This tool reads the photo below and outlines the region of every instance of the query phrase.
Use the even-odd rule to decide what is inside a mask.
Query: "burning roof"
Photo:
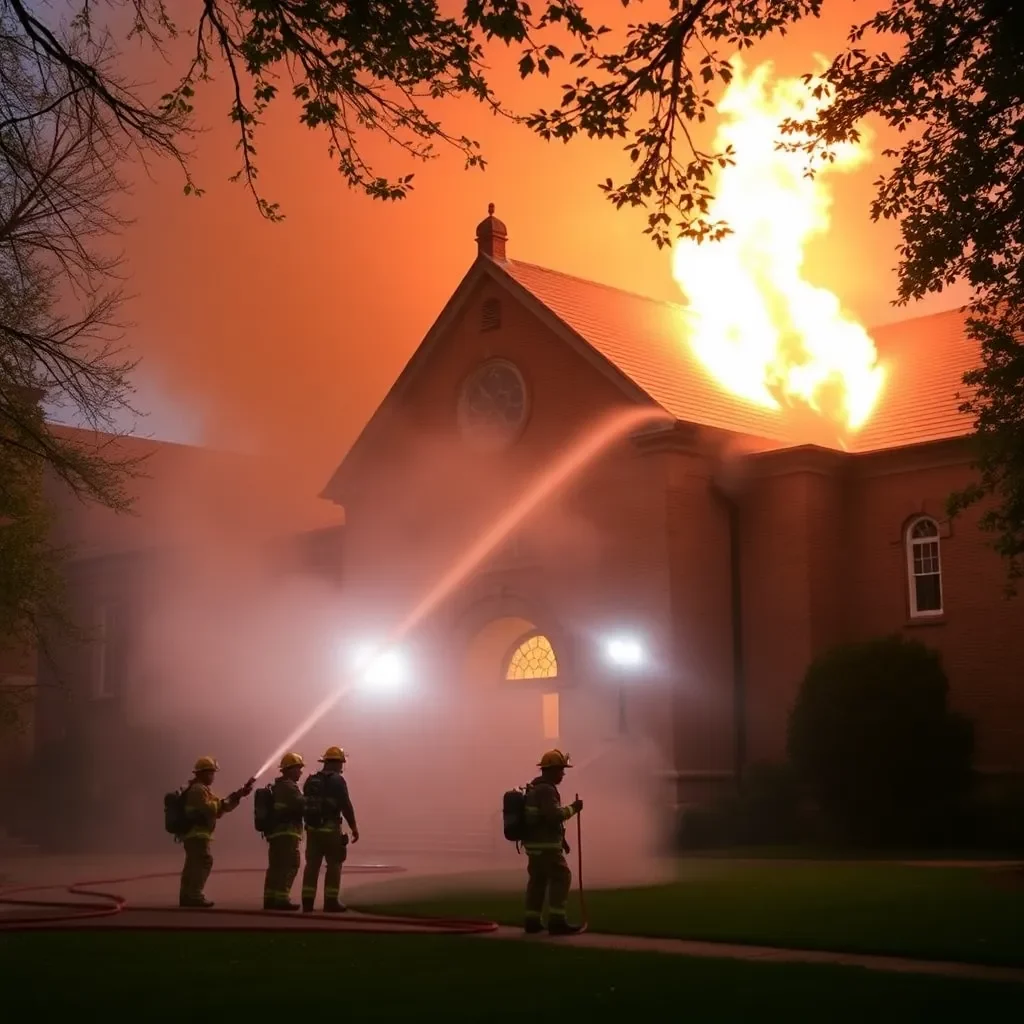
[[[867,452],[963,436],[972,432],[971,418],[959,412],[962,374],[979,363],[978,346],[966,336],[963,314],[952,311],[891,324],[870,330],[886,380],[872,414],[860,431],[843,432],[825,416],[811,417],[805,413],[793,416],[757,405],[729,391],[704,367],[687,345],[688,313],[684,306],[647,298],[529,264],[509,261],[492,265],[499,276],[506,276],[550,310],[557,318],[678,420],[769,440],[781,446],[815,443],[840,450]]]

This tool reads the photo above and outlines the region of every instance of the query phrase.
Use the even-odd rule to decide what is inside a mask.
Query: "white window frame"
[[[113,689],[110,684],[110,678],[107,652],[109,636],[109,606],[105,602],[94,608],[94,635],[92,641],[92,652],[90,686],[90,695],[92,700],[108,700],[114,697]]]
[[[941,543],[941,532],[938,522],[930,516],[917,516],[907,525],[905,537],[905,548],[910,617],[914,619],[931,619],[941,617],[945,614],[945,589],[942,568]],[[935,609],[919,609],[917,605],[917,592],[916,581],[919,574],[915,573],[915,553],[917,549],[931,544],[935,545],[937,572],[919,575],[937,575],[939,583],[939,607]],[[918,538],[914,536],[914,531],[923,523],[929,524],[935,531],[932,536]]]

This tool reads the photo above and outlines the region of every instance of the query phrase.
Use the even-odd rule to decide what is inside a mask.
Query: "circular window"
[[[527,389],[521,373],[512,363],[504,360],[491,360],[476,369],[464,382],[458,401],[458,423],[464,437],[475,447],[487,450],[495,450],[506,446],[516,439],[525,425],[528,409]]]

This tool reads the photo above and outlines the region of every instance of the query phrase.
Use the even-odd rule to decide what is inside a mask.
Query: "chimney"
[[[494,216],[495,205],[491,202],[488,207],[488,217],[479,224],[476,231],[476,239],[478,247],[478,254],[500,262],[506,262],[506,252],[507,230],[505,224]]]

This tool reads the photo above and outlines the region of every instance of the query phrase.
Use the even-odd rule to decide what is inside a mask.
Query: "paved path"
[[[650,938],[590,932],[569,938],[525,936],[520,929],[504,927],[480,938],[540,942],[577,947],[639,952],[650,952],[700,958],[734,959],[772,963],[806,963],[856,967],[872,970],[1011,982],[1024,984],[1024,967],[1000,967],[941,961],[920,960],[885,956],[810,950],[800,950],[665,938]]]

